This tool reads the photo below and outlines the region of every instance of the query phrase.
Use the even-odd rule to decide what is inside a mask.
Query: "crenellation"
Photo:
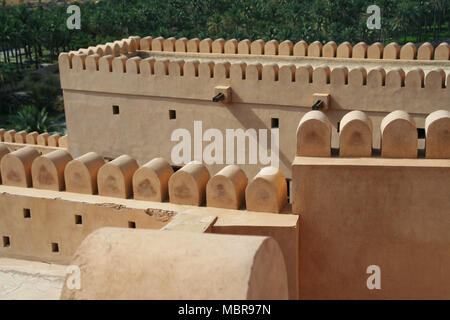
[[[315,41],[309,45],[307,53],[308,53],[308,57],[321,57],[322,55],[322,43],[319,41]]]
[[[278,81],[278,78],[279,68],[277,64],[267,64],[262,68],[261,77],[262,80],[268,82]]]
[[[112,72],[121,74],[122,73],[126,73],[127,71],[126,67],[127,61],[129,60],[126,56],[122,55],[119,55],[121,56],[117,56],[112,59]]]
[[[263,40],[259,39],[255,40],[256,41],[251,42],[251,46],[250,49],[251,55],[264,55],[264,48],[265,44]]]
[[[415,68],[406,73],[405,82],[405,86],[408,88],[424,88],[424,80],[425,76],[424,71],[420,68]]]
[[[383,59],[383,55],[384,47],[380,42],[377,42],[370,45],[367,50],[367,58],[370,59]]]
[[[206,188],[207,207],[214,207],[239,210],[245,203],[245,191],[248,183],[248,179],[244,171],[238,165],[228,165],[213,176],[208,182]]]
[[[428,42],[424,42],[418,49],[417,54],[417,60],[433,60],[433,58],[434,48],[432,44]]]
[[[425,127],[426,143],[425,150],[426,158],[435,159],[450,159],[450,112],[447,110],[439,110],[429,114],[425,120]]]
[[[427,73],[426,77],[425,78],[425,88],[433,90],[437,90],[441,89],[446,88],[445,81],[445,75],[446,75],[443,69],[436,69]]]
[[[262,64],[258,63],[253,63],[255,64],[250,64],[246,66],[246,78],[245,76],[246,81],[252,81],[254,82],[262,79],[262,71],[263,67]]]
[[[385,117],[383,119],[380,126],[381,134],[381,156],[387,158],[417,158],[418,135],[415,123],[411,116],[406,112],[402,110],[397,110],[390,113]]]
[[[152,39],[154,39],[150,36],[148,36],[141,39],[140,40],[140,50],[152,50]]]
[[[330,77],[330,84],[334,86],[338,86],[347,85],[348,83],[348,68],[344,66],[340,66],[340,67],[333,68],[333,70],[331,70]]]
[[[214,62],[210,61],[205,61],[207,62],[200,62],[199,65],[199,71],[198,73],[200,78],[213,78],[214,76]]]
[[[12,152],[6,154],[2,157],[0,167],[2,182],[4,185],[22,187],[27,188],[32,186],[31,166],[33,162],[40,154],[35,148],[31,147],[25,147]]]
[[[195,39],[189,39],[186,44],[187,52],[190,53],[198,53],[200,49],[199,47],[200,41],[198,38],[193,38]]]
[[[225,42],[224,49],[224,53],[227,54],[237,54],[238,48],[238,41],[235,39],[230,39]]]
[[[264,55],[274,55],[272,56],[278,55],[279,48],[279,44],[278,41],[274,40],[270,40],[264,44]]]
[[[297,130],[297,147],[296,156],[304,156],[327,157],[331,156],[331,148],[332,126],[327,116],[322,111],[313,110],[305,114],[300,121]]]
[[[4,142],[14,143],[15,142],[15,138],[16,132],[14,129],[10,129],[12,130],[7,130],[4,134],[3,139],[4,137]]]
[[[167,59],[163,59],[165,60],[156,60],[154,64],[154,73],[155,77],[158,77],[165,76],[169,75],[169,69],[168,71],[169,64],[169,60]]]
[[[99,61],[101,57],[101,55],[97,54],[94,54],[87,56],[85,64],[86,64],[86,70],[91,72],[98,71],[99,71]]]
[[[312,75],[312,82],[316,85],[320,86],[321,85],[326,85],[330,83],[330,75],[331,71],[329,67],[325,65],[323,65],[314,69]]]
[[[184,65],[184,76],[190,78],[198,77],[199,75],[199,62],[198,60],[194,60],[192,61],[186,61]]]
[[[177,204],[199,206],[205,202],[206,198],[206,186],[211,175],[205,165],[197,161],[192,161],[187,164],[170,176],[168,183],[169,198],[171,203]]]
[[[40,133],[37,138],[37,145],[44,146],[48,146],[48,139],[50,136],[50,134],[46,132],[42,133]]]
[[[59,147],[59,143],[60,135],[58,133],[54,133],[48,137],[48,146],[53,147]]]
[[[230,72],[231,64],[228,62],[219,62],[215,64],[214,65],[214,69],[213,74],[214,72],[214,78],[219,79],[226,79],[230,78]]]
[[[247,210],[262,212],[280,213],[284,209],[287,204],[287,184],[286,179],[283,175],[280,170],[274,167],[264,167],[259,172],[248,184],[245,190],[245,197]]]
[[[63,191],[65,187],[64,171],[67,165],[72,159],[71,155],[65,150],[57,150],[40,156],[34,159],[31,166],[32,184],[33,188],[58,191]]]
[[[121,155],[113,160],[104,164],[98,171],[97,177],[98,189],[99,195],[126,199],[132,196],[132,179],[133,175],[138,168],[136,160],[127,155]]]
[[[174,171],[168,162],[163,158],[155,158],[145,164],[135,171],[132,180],[134,200],[143,200],[161,202],[168,198],[168,183],[171,176],[173,175]]]
[[[238,49],[237,53],[240,54],[249,55],[251,52],[251,41],[247,39],[246,39],[239,41],[238,45]]]
[[[176,40],[174,37],[170,37],[166,39],[163,39],[162,42],[162,51],[167,52],[175,52],[175,44]]]
[[[150,50],[154,51],[157,51],[162,52],[164,47],[164,38],[159,36],[160,37],[153,38],[151,42],[152,49]]]
[[[104,158],[94,152],[89,152],[68,162],[64,170],[64,175],[66,190],[68,192],[92,195],[98,193],[97,182],[97,177],[99,169],[105,164]]]
[[[101,57],[99,60],[99,71],[103,73],[107,73],[112,72],[112,65],[114,57],[113,55],[108,55]]]
[[[244,80],[246,79],[247,65],[244,63],[232,63],[230,69],[230,78],[235,80],[237,81]]]
[[[184,60],[173,60],[169,62],[168,67],[168,75],[171,76],[182,76],[184,75],[183,71],[184,65],[185,64]]]
[[[312,83],[313,79],[313,69],[311,65],[305,65],[297,68],[295,78],[295,82],[305,85],[306,84]]]
[[[359,42],[353,47],[352,52],[352,58],[355,59],[365,59],[367,58],[368,46],[365,42]]]
[[[26,131],[22,130],[20,131],[15,133],[14,140],[15,143],[25,144],[26,142],[26,138],[27,134]]]
[[[386,82],[386,71],[382,68],[379,67],[374,69],[370,70],[367,76],[367,83],[368,87],[373,88],[377,88],[384,87]]]
[[[88,55],[85,53],[77,53],[72,56],[72,69],[76,71],[81,71],[86,69],[86,59]]]
[[[224,53],[225,41],[223,38],[218,38],[220,39],[216,39],[212,42],[211,49],[211,53],[216,54],[222,54]]]
[[[140,74],[140,66],[142,59],[143,58],[137,57],[133,57],[128,59],[127,59],[125,63],[125,69],[127,73],[134,74]]]
[[[6,145],[5,145],[2,143],[0,143],[0,163],[1,165],[1,161],[4,156],[10,152]],[[2,183],[1,170],[0,171],[0,183]]]
[[[351,70],[348,74],[348,85],[350,86],[357,87],[361,87],[366,85],[367,81],[367,73],[366,69],[362,67],[358,67]]]
[[[383,55],[383,59],[385,59],[394,60],[399,59],[400,53],[400,47],[397,43],[393,42],[391,43],[389,43],[384,49]]]
[[[372,154],[372,136],[373,126],[369,117],[363,112],[355,110],[346,114],[340,121],[339,144],[339,156],[344,157],[370,157]]]
[[[414,43],[409,42],[407,43],[401,47],[400,54],[400,59],[403,60],[413,60],[416,58],[417,50],[417,49]]]
[[[439,46],[436,47],[435,52],[434,60],[450,60],[450,45],[447,43],[446,42],[442,42]]]
[[[396,68],[391,70],[386,74],[386,87],[393,89],[397,89],[405,86],[405,72],[400,68]]]
[[[38,132],[34,131],[29,133],[28,132],[26,139],[26,144],[31,144],[36,145],[37,143],[37,138],[39,134]]]
[[[296,81],[295,76],[296,78],[296,70],[295,65],[291,64],[289,65],[284,65],[280,67],[278,71],[280,84],[281,83],[286,84],[288,84]]]
[[[207,39],[202,39],[199,43],[199,52],[202,53],[211,53],[212,51],[212,40],[209,38],[205,38]]]
[[[303,56],[308,56],[308,45],[306,42],[306,41],[301,40],[294,45],[293,51],[293,55],[296,56],[300,56],[305,57]]]
[[[279,45],[278,54],[281,56],[292,56],[293,54],[293,50],[294,46],[292,42],[289,40],[284,40],[286,41],[282,41]]]
[[[323,46],[322,51],[322,56],[325,58],[334,58],[336,57],[337,49],[337,44],[333,41],[329,41]]]
[[[339,58],[352,58],[352,49],[353,49],[350,43],[346,41],[346,42],[341,43],[337,48],[336,57]]]

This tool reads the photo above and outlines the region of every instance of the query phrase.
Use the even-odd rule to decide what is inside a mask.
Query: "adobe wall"
[[[250,54],[232,53],[225,50],[227,42],[219,42],[204,43],[208,49],[195,51],[188,51],[189,42],[167,39],[152,41],[132,37],[124,40],[61,55],[59,60],[69,136],[70,150],[75,156],[93,150],[112,158],[127,152],[142,163],[157,155],[170,159],[170,151],[177,143],[170,141],[171,132],[178,128],[188,129],[193,137],[193,120],[203,120],[203,128],[235,129],[239,128],[271,129],[271,118],[279,118],[280,138],[280,168],[286,177],[291,178],[289,167],[294,156],[295,142],[291,139],[298,123],[304,113],[311,109],[315,94],[329,94],[330,98],[327,114],[336,132],[340,118],[349,110],[362,110],[368,114],[376,127],[387,113],[397,109],[403,109],[411,114],[419,128],[423,128],[425,115],[432,111],[449,108],[450,90],[448,84],[449,60],[367,59],[357,55],[351,59],[338,56],[329,57],[320,55],[307,57],[292,55],[274,55],[255,52]],[[211,103],[217,86],[231,87],[231,103]],[[254,175],[262,166],[243,166],[247,174]],[[373,136],[375,147],[379,147],[379,135],[376,129]],[[176,120],[169,119],[169,110],[176,110]],[[212,165],[212,173],[219,171],[224,165]],[[120,114],[113,114],[112,109],[114,105],[119,106]],[[172,43],[179,51],[169,49]],[[333,138],[333,146],[337,148],[337,140]],[[443,46],[438,50],[444,52],[447,47]],[[151,144],[143,137],[150,137]],[[156,43],[156,47],[149,46]]]
[[[298,298],[298,216],[290,214],[290,207],[287,201],[287,191],[286,180],[277,169],[263,171],[248,180],[243,170],[236,166],[212,176],[204,165],[193,162],[174,172],[166,160],[157,158],[139,167],[133,158],[123,155],[107,163],[98,155],[92,152],[74,159],[66,150],[57,150],[42,155],[31,146],[12,151],[0,144],[0,246],[0,256],[68,264],[83,240],[92,232],[103,227],[110,227],[183,231],[202,233],[232,234],[269,236],[276,240],[283,254],[288,280],[289,299]],[[260,197],[273,191],[269,197]]]
[[[267,300],[288,299],[288,287],[286,270],[282,253],[276,241],[267,237],[198,234],[190,232],[135,230],[116,228],[103,228],[88,236],[77,251],[70,265],[80,266],[81,287],[77,290],[64,285],[61,295],[61,299],[91,300],[96,299],[104,300],[129,299],[145,300],[149,299],[164,300],[170,299],[185,300],[227,300],[231,299],[252,300]],[[130,254],[130,247],[133,247],[133,254]],[[272,263],[266,263],[269,256]]]
[[[450,295],[450,282],[447,272],[450,266],[449,248],[450,244],[449,224],[450,202],[450,112],[440,111],[428,115],[426,123],[425,158],[417,158],[417,133],[413,122],[406,112],[399,111],[387,115],[382,124],[382,148],[380,157],[371,157],[370,140],[372,127],[368,117],[361,113],[348,114],[341,122],[345,125],[340,134],[340,156],[330,157],[331,132],[329,122],[324,114],[316,111],[305,116],[300,123],[297,133],[297,155],[292,165],[293,183],[292,197],[293,213],[300,214],[300,244],[299,259],[300,299],[448,299]],[[365,284],[369,276],[365,271],[372,264],[381,268],[381,290],[369,290]]]

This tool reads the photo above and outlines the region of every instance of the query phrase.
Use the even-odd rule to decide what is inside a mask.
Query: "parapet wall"
[[[231,90],[231,103],[249,103],[267,105],[310,107],[314,101],[313,95],[317,93],[327,93],[331,96],[329,108],[336,110],[352,110],[356,109],[378,112],[389,112],[399,108],[414,113],[424,113],[448,107],[450,98],[449,77],[443,69],[438,68],[425,72],[421,68],[411,69],[406,72],[400,68],[386,70],[382,68],[365,69],[362,65],[356,68],[319,66],[302,65],[297,67],[288,63],[271,64],[228,62],[221,62],[216,59],[209,61],[196,61],[192,59],[162,59],[122,53],[123,49],[116,43],[115,53],[106,55],[76,52],[60,54],[59,61],[62,89],[91,92],[105,92],[119,94],[201,100],[211,101],[217,86],[229,86]],[[124,46],[127,41],[120,41]]]
[[[381,154],[374,154],[371,147],[372,127],[370,120],[363,112],[352,111],[341,119],[339,155],[333,154],[330,148],[331,130],[327,116],[319,111],[308,112],[300,122],[297,133],[297,154],[292,166],[292,213],[299,214],[301,220],[299,261],[300,299],[448,299],[450,295],[450,283],[446,270],[450,269],[450,257],[447,252],[450,245],[449,227],[450,199],[450,112],[443,110],[431,113],[425,120],[425,152],[418,157],[417,140],[418,133],[410,115],[403,111],[395,111],[385,117],[381,124]],[[367,283],[371,273],[369,266],[379,266],[381,289],[370,290]]]
[[[368,157],[381,155],[382,158],[393,158],[412,159],[416,158],[443,159],[450,159],[450,111],[440,110],[430,113],[425,119],[425,127],[421,133],[417,128],[415,122],[409,113],[402,110],[397,110],[390,113],[382,119],[380,127],[375,129],[369,116],[362,111],[357,110],[347,113],[339,122],[339,129],[337,133],[340,147],[333,151],[331,146],[333,132],[331,123],[326,114],[320,111],[311,111],[305,114],[301,120],[297,129],[297,147],[296,156],[329,157],[333,154],[342,157]],[[380,130],[380,150],[373,150],[373,135],[375,130]],[[419,138],[424,139],[424,149],[418,149]],[[419,133],[424,135],[419,137]]]
[[[139,167],[135,159],[127,155],[123,155],[108,162],[101,156],[92,152],[73,159],[69,152],[63,149],[41,155],[32,147],[21,148],[10,153],[4,144],[0,144],[2,152],[0,166],[1,180],[4,185],[42,189],[92,195],[96,195],[126,199],[133,198],[141,201],[164,202],[168,200],[172,203],[181,205],[204,206],[237,210],[246,208],[251,211],[278,213],[289,211],[288,202],[288,189],[286,179],[278,169],[273,167],[264,167],[250,182],[244,171],[237,165],[228,165],[212,177],[204,164],[194,161],[187,164],[175,172],[167,160],[160,158],[156,158]]]
[[[27,146],[31,146],[36,149],[39,153],[43,154],[51,152],[57,150],[68,149],[68,139],[67,135],[61,136],[57,133],[53,134],[46,133],[48,132],[39,133],[35,131],[29,133],[23,130],[18,132],[12,129],[8,130],[0,128],[0,142],[7,146],[10,151],[14,151]]]
[[[201,40],[197,38],[192,39],[182,38],[177,39],[173,37],[167,38],[150,36],[142,38],[135,36],[123,40],[78,50],[82,54],[117,55],[140,50],[144,51],[213,54],[265,55],[276,56],[320,57],[329,58],[375,59],[394,60],[441,60],[446,61],[450,60],[450,45],[444,42],[435,48],[428,41],[417,47],[412,42],[401,46],[394,42],[385,46],[378,42],[369,45],[364,42],[359,42],[353,46],[348,42],[344,42],[338,45],[335,41],[330,41],[325,44],[315,41],[309,44],[303,40],[296,43],[286,40],[280,43],[276,40],[264,41],[260,39],[252,41],[246,39],[239,41],[235,39],[226,40],[221,38],[213,40],[209,38]]]

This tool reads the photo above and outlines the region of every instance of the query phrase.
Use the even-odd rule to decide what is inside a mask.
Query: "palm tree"
[[[39,108],[33,105],[26,105],[14,115],[9,116],[9,120],[10,126],[17,130],[24,130],[28,132],[36,131],[41,132],[60,131],[62,126],[58,123],[62,119],[63,115],[61,115],[54,117],[50,117],[47,112],[45,108],[39,110]]]

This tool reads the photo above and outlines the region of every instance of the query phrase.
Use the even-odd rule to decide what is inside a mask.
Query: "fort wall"
[[[346,150],[347,156],[332,157],[330,147],[330,126],[325,114],[313,110],[303,118],[297,133],[297,155],[292,166],[292,212],[301,216],[299,263],[300,277],[300,297],[306,299],[442,299],[450,296],[450,284],[446,271],[450,263],[448,248],[450,244],[448,216],[450,212],[450,112],[442,110],[432,113],[427,118],[425,158],[417,159],[417,132],[411,117],[403,111],[392,112],[382,120],[382,144],[381,157],[367,157],[367,147],[370,148],[371,126],[365,114],[350,112],[341,122],[344,126],[340,133],[340,151]],[[369,276],[365,270],[373,264],[381,268],[381,290],[368,290],[366,280]],[[441,141],[434,146],[433,141]]]
[[[277,214],[245,210],[245,200],[240,203],[239,209],[220,208],[220,203],[226,203],[226,199],[239,189],[248,185],[246,180],[240,182],[225,172],[220,177],[229,183],[225,189],[220,182],[209,187],[210,196],[206,195],[206,184],[210,179],[209,173],[203,178],[197,171],[208,172],[204,165],[191,164],[177,171],[165,173],[162,163],[170,167],[165,159],[157,159],[139,168],[130,164],[136,161],[127,155],[108,162],[91,153],[71,160],[70,154],[62,149],[41,155],[32,145],[11,152],[0,143],[1,176],[0,195],[0,255],[7,257],[68,264],[83,240],[91,233],[99,228],[106,227],[170,230],[227,234],[271,236],[279,243],[284,259],[288,276],[289,299],[298,298],[298,216],[290,214],[290,206],[284,201],[283,214]],[[151,201],[147,199],[133,200],[135,194],[152,196],[157,190],[168,190],[165,197]],[[212,196],[219,200],[218,204],[213,202],[206,208],[207,198]],[[202,199],[200,206],[192,206],[191,198]],[[276,197],[265,200],[268,204],[280,201]],[[270,180],[270,176],[263,173],[258,177]],[[92,181],[103,188],[92,189]],[[283,177],[278,183],[287,184]],[[175,187],[170,190],[169,180]],[[258,203],[265,199],[254,198]],[[200,181],[204,187],[198,189]],[[288,196],[285,189],[284,200]]]
[[[61,55],[59,60],[71,151],[75,157],[93,150],[112,159],[126,152],[142,164],[150,158],[161,156],[170,159],[171,151],[176,142],[171,142],[171,133],[177,128],[185,128],[193,135],[193,122],[201,119],[204,131],[211,128],[248,129],[271,129],[273,125],[272,119],[277,119],[280,135],[280,169],[287,178],[291,178],[290,164],[294,157],[295,144],[291,138],[294,134],[299,120],[308,111],[319,96],[326,96],[328,103],[326,112],[333,129],[332,147],[337,149],[339,121],[349,110],[365,111],[373,123],[373,146],[379,148],[379,128],[382,118],[392,111],[399,109],[409,112],[418,128],[423,128],[426,115],[432,111],[449,108],[450,92],[448,84],[449,61],[440,60],[389,60],[390,65],[366,65],[375,59],[349,59],[331,58],[343,64],[330,66],[317,64],[310,65],[299,57],[278,55],[275,62],[264,60],[265,56],[254,54],[234,54],[238,60],[220,49],[222,41],[215,42],[216,51],[207,52],[198,51],[176,52],[177,47],[196,47],[196,41],[167,39],[151,40],[156,46],[149,50],[148,40],[132,38]],[[219,88],[230,88],[227,103],[211,101]],[[262,165],[242,166],[247,175],[255,175]],[[211,166],[210,170],[213,175],[225,166],[220,164]],[[331,62],[328,58],[311,57],[315,61]],[[171,46],[172,41],[175,49],[163,51],[164,46]],[[198,42],[198,47],[209,46],[204,40]],[[151,137],[152,143],[147,143],[140,137]],[[278,52],[270,43],[268,52]],[[250,47],[261,47],[261,43],[257,42]],[[230,48],[233,44],[225,42],[224,47]],[[204,148],[208,142],[202,142]]]

